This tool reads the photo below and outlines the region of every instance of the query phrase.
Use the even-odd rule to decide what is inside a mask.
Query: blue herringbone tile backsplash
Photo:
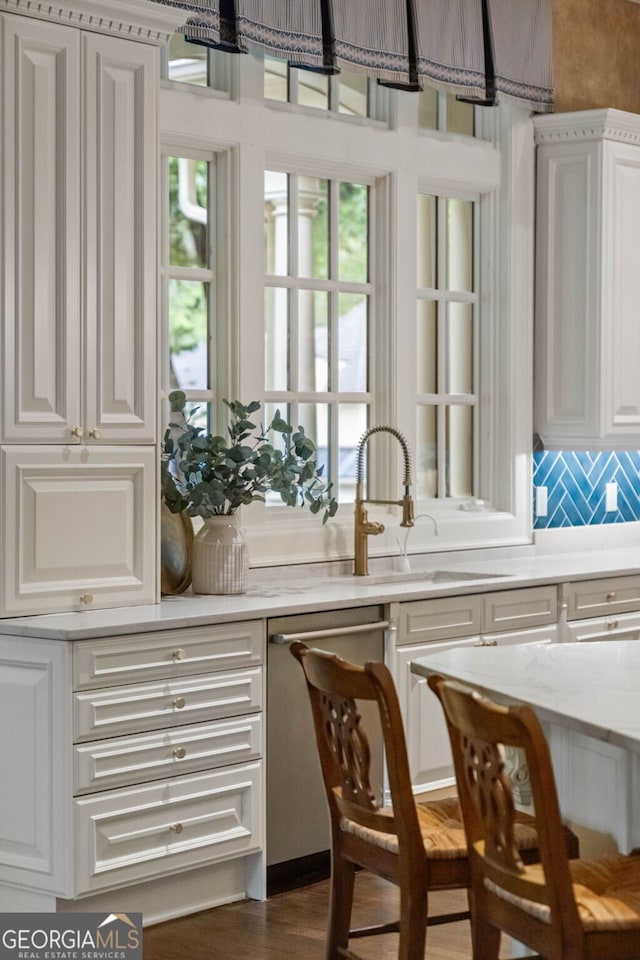
[[[569,527],[640,520],[640,451],[611,452],[535,451],[533,457],[534,512],[534,529]],[[547,487],[547,516],[536,516],[536,491],[537,487]],[[617,483],[617,510],[606,510],[605,485],[610,482]]]

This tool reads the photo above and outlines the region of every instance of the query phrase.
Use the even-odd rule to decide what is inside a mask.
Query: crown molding
[[[634,144],[640,144],[640,115],[613,109],[600,109],[547,115],[534,118],[535,140],[536,144],[548,144],[576,141],[599,140],[609,140]]]
[[[0,10],[69,25],[90,31],[122,36],[154,44],[164,43],[176,29],[185,22],[185,11],[148,0],[55,0],[0,0]]]

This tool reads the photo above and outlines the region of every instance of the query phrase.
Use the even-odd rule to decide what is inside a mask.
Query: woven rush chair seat
[[[438,800],[416,803],[418,820],[426,857],[434,859],[466,859],[467,847],[461,811],[457,798],[451,797]],[[398,837],[392,833],[382,833],[343,817],[340,822],[340,828],[390,851],[398,853]],[[523,856],[526,851],[533,852],[537,858],[537,834],[534,817],[519,810],[516,814],[515,830],[516,842]],[[380,813],[391,816],[393,812],[391,807],[382,807]]]
[[[469,910],[439,916],[429,913],[428,894],[434,890],[470,889],[470,871],[464,828],[457,799],[417,802],[413,794],[404,732],[398,698],[391,674],[383,663],[373,662],[359,667],[333,654],[307,648],[304,643],[293,643],[290,650],[302,667],[308,690],[331,823],[331,878],[326,960],[359,960],[349,944],[358,937],[394,932],[399,933],[398,960],[424,960],[427,927],[431,925],[469,919]],[[360,868],[371,872],[398,886],[400,897],[400,920],[353,930],[351,920],[356,873]],[[371,788],[370,770],[372,757],[370,746],[376,733],[382,737],[391,805],[384,807]],[[522,844],[521,856],[528,863],[539,859],[534,821],[525,814],[519,819],[517,844]],[[578,844],[574,835],[567,834],[571,850]]]
[[[568,860],[550,752],[543,730],[531,705],[506,707],[461,684],[431,675],[428,682],[442,704],[450,737],[468,848],[471,879],[471,919],[473,960],[498,960],[501,936],[506,933],[547,960],[640,960],[640,856],[636,853]],[[515,814],[512,783],[504,762],[505,746],[523,751],[528,768],[536,818],[540,862],[525,864],[515,844]]]

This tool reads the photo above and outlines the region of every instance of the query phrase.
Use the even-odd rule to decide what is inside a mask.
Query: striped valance
[[[278,56],[297,66],[336,74],[342,68],[371,75],[384,83],[415,90],[425,83],[481,103],[492,104],[506,96],[539,113],[552,111],[552,71],[551,0],[154,0],[184,10],[185,22],[180,31],[190,40],[233,52],[253,52]]]

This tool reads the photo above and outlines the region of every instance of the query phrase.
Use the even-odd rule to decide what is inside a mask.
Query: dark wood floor
[[[298,889],[273,895],[266,902],[248,901],[228,905],[144,929],[144,960],[324,960],[324,951],[328,893],[328,882],[322,881]],[[392,886],[370,875],[362,874],[358,877],[355,921],[359,925],[396,919],[397,914],[397,893]],[[462,922],[435,927],[428,932],[426,960],[470,960],[471,955],[468,923]],[[397,960],[397,937],[390,935],[357,942],[358,953],[371,960]],[[431,902],[434,912],[465,909],[466,897],[460,892],[432,894]],[[507,942],[501,952],[501,957],[515,956]]]

